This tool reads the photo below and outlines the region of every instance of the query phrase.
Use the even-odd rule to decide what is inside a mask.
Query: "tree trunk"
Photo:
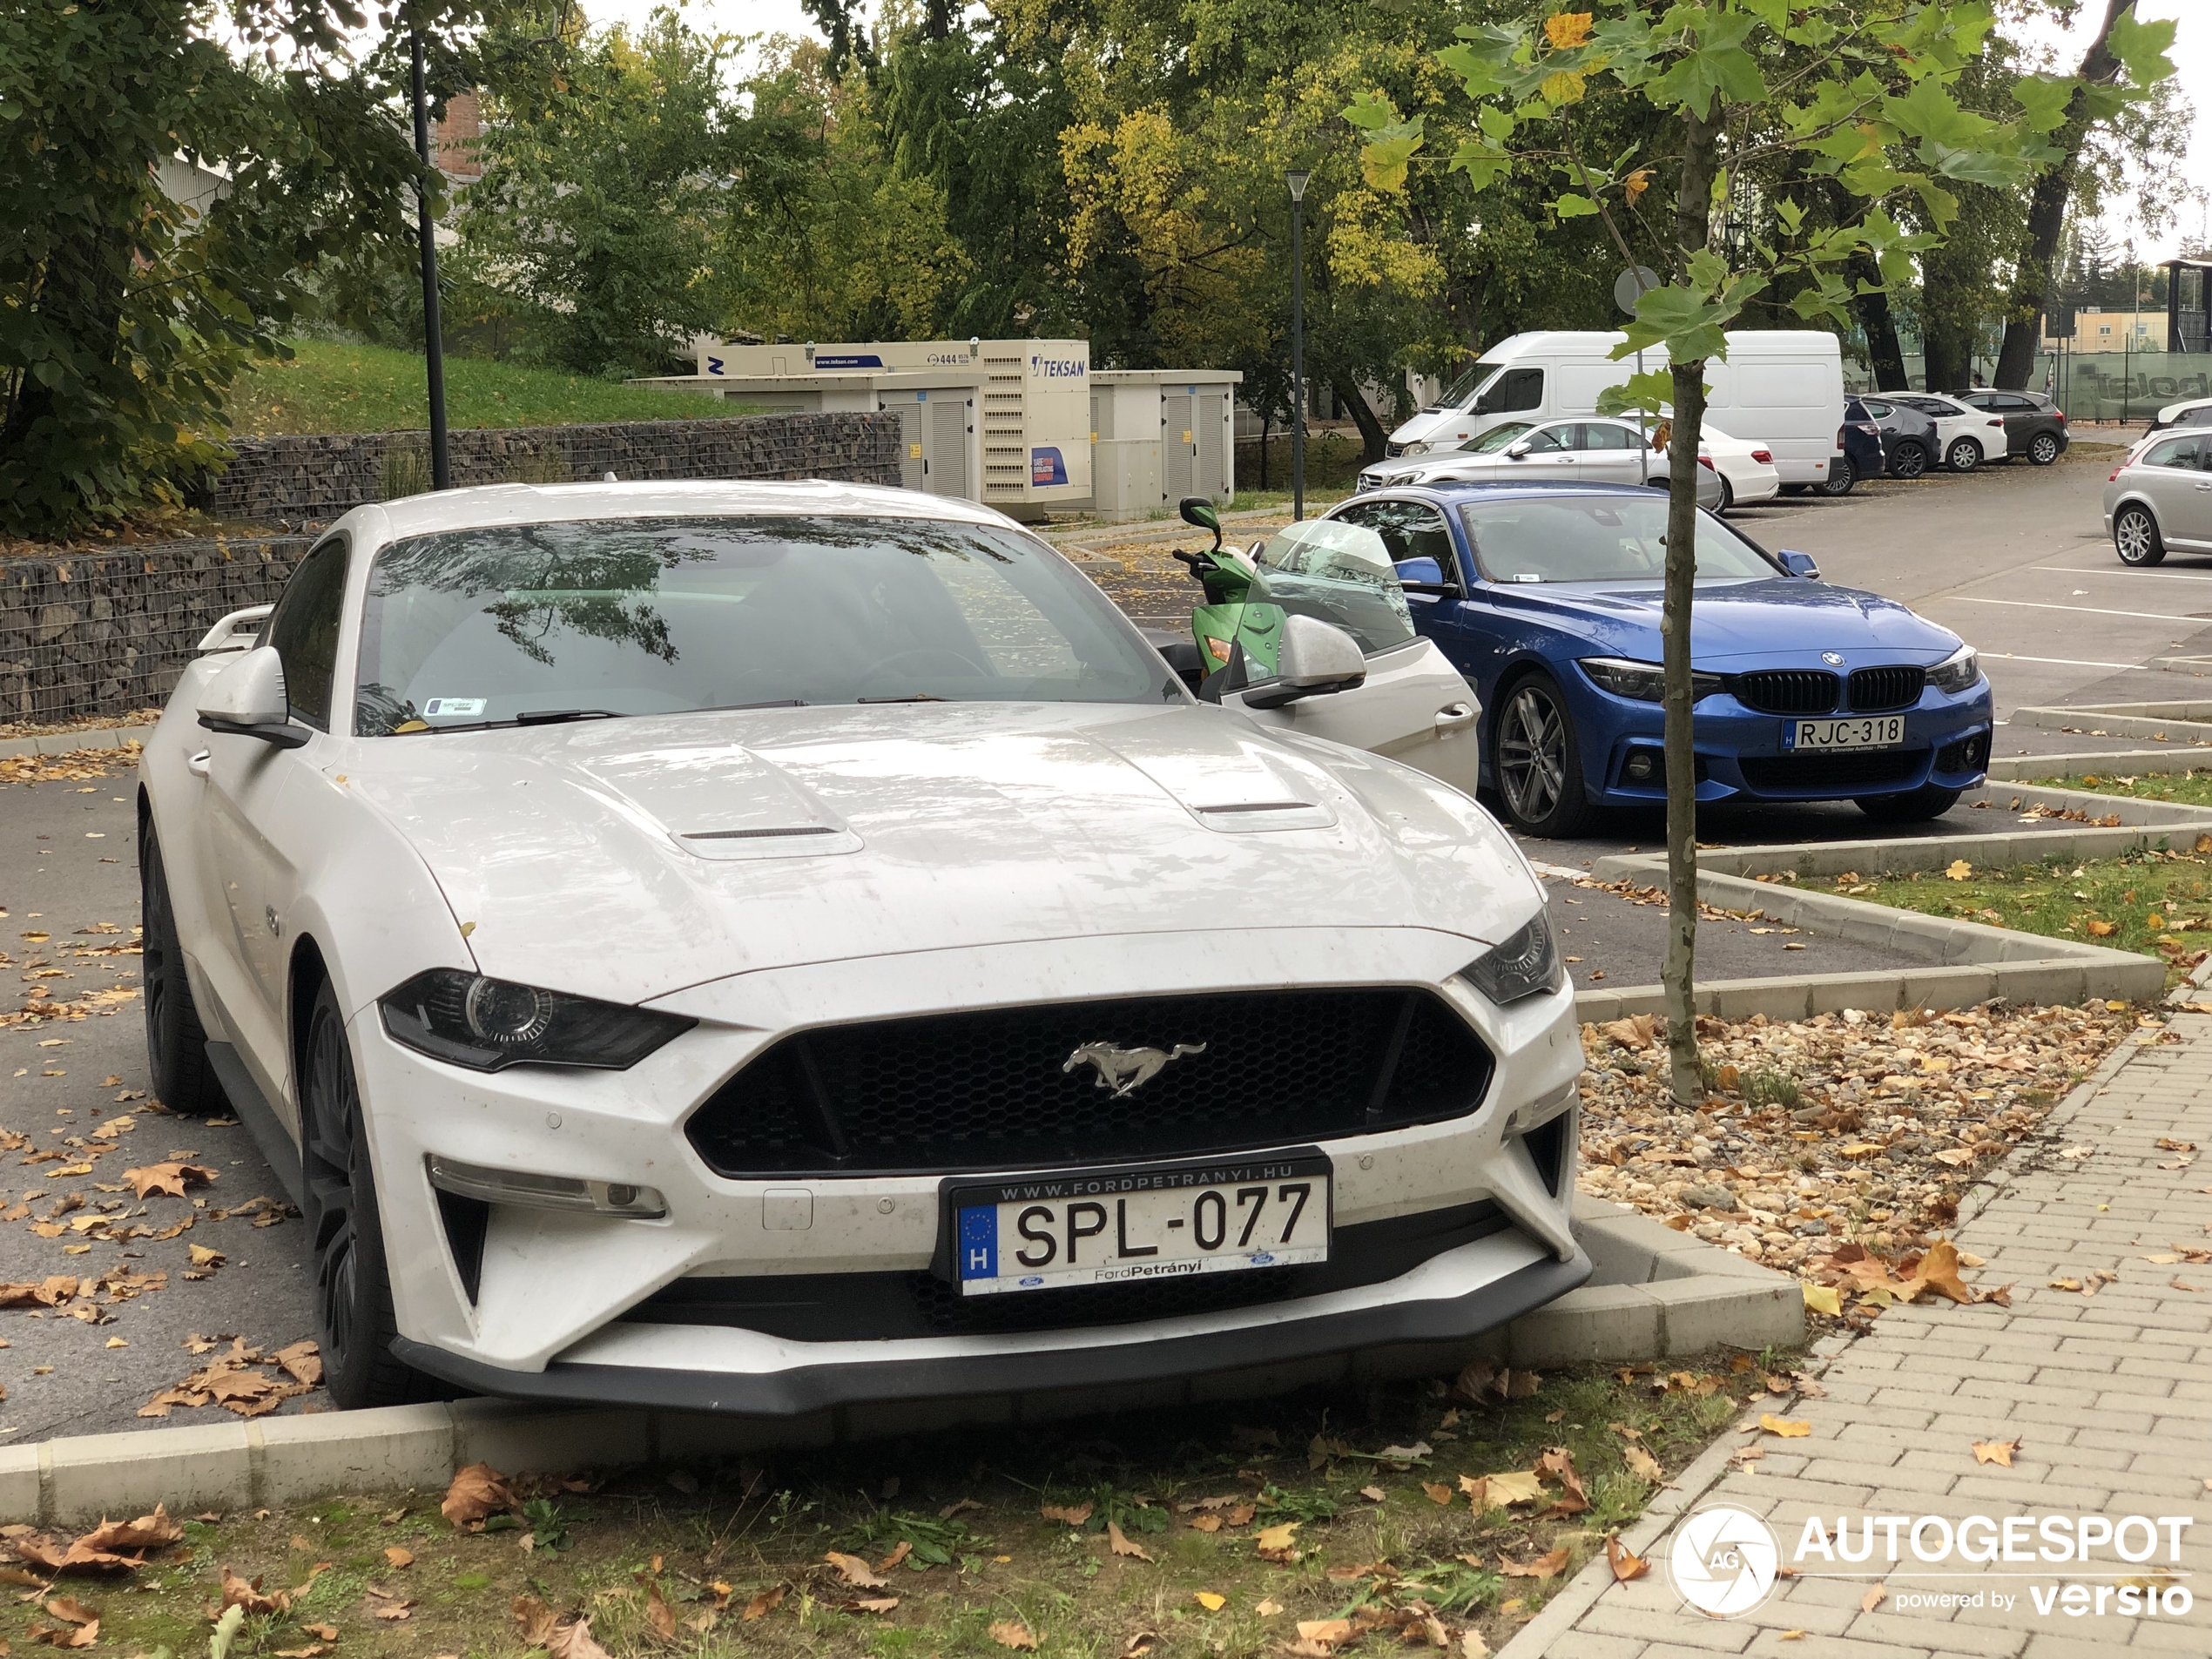
[[[1265,492],[1269,486],[1269,446],[1271,436],[1271,417],[1263,412],[1258,458],[1259,465],[1258,491]]]
[[[1698,521],[1696,491],[1704,399],[1703,360],[1672,362],[1673,421],[1669,452],[1670,482],[1662,627],[1669,894],[1669,942],[1662,974],[1667,1005],[1670,1090],[1676,1103],[1689,1106],[1703,1098],[1703,1084],[1696,1042],[1694,988],[1697,907],[1691,625]],[[1683,259],[1706,246],[1718,120],[1685,115],[1676,233]]]
[[[1329,381],[1339,402],[1348,409],[1362,436],[1364,461],[1372,462],[1385,459],[1387,434],[1368,401],[1352,380],[1343,376],[1332,376]]]
[[[1857,293],[1852,302],[1853,310],[1865,336],[1876,388],[1885,392],[1911,390],[1899,341],[1887,293],[1878,286],[1871,291]],[[1861,282],[1880,285],[1880,273],[1872,258],[1862,250],[1847,262],[1845,273],[1855,286]]]
[[[2047,307],[2054,267],[2075,179],[2079,158],[2090,125],[2085,90],[2078,87],[2067,106],[2066,123],[2054,136],[2063,153],[2035,180],[2022,249],[2009,300],[2005,332],[1993,384],[2000,388],[2024,389],[2031,375],[2043,316]],[[2083,84],[2107,84],[2117,77],[2121,65],[2107,46],[2112,28],[2120,17],[2133,10],[2135,0],[2107,0],[2103,24],[2082,58],[2076,76]]]

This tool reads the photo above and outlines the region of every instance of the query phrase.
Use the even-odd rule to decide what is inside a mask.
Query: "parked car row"
[[[1954,395],[1921,392],[1889,392],[1854,396],[1846,404],[1846,431],[1875,437],[1875,447],[1844,445],[1860,475],[1918,478],[1937,465],[1953,472],[1970,472],[1989,461],[2022,456],[2036,466],[2052,465],[2068,446],[2066,416],[2051,398],[2040,394],[1981,389]]]

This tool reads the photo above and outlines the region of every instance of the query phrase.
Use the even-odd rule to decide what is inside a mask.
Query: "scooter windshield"
[[[1283,623],[1291,615],[1305,615],[1332,624],[1350,634],[1370,657],[1412,641],[1416,637],[1410,608],[1383,538],[1372,528],[1339,520],[1316,520],[1293,525],[1258,549],[1251,584],[1237,618],[1233,637],[1241,658],[1240,685],[1258,685],[1276,677]]]

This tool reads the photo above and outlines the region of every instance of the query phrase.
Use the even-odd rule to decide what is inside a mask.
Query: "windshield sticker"
[[[442,697],[428,698],[423,706],[422,712],[426,718],[481,716],[485,712],[488,698]]]

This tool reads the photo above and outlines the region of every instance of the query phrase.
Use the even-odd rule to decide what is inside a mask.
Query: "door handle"
[[[212,751],[202,749],[188,756],[186,762],[188,768],[203,778],[211,777]]]
[[[1440,733],[1455,731],[1472,724],[1478,716],[1474,706],[1466,702],[1458,702],[1439,709],[1434,720],[1434,729]]]

